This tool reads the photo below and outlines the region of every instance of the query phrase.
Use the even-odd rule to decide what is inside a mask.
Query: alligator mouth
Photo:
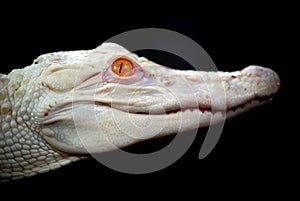
[[[250,109],[255,107],[266,103],[271,101],[273,95],[269,96],[263,97],[259,97],[252,99],[234,107],[228,108],[225,110],[221,110],[215,109],[211,107],[202,108],[200,107],[189,107],[174,109],[170,110],[166,110],[163,112],[149,112],[151,111],[145,112],[146,111],[141,112],[137,112],[128,110],[124,110],[117,108],[115,108],[111,105],[106,105],[112,108],[120,110],[131,114],[142,115],[172,115],[189,111],[192,112],[197,111],[203,114],[214,114],[218,112],[222,112],[220,113],[225,114],[231,112],[243,111],[243,110],[247,111]]]

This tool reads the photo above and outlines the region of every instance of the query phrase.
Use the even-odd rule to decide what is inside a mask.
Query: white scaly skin
[[[269,69],[256,66],[251,66],[240,71],[230,73],[219,72],[180,71],[164,67],[129,52],[121,46],[111,43],[105,43],[93,50],[49,53],[41,56],[31,65],[25,68],[15,70],[7,75],[0,74],[0,100],[1,106],[0,115],[0,181],[7,181],[27,177],[55,169],[84,157],[90,152],[100,153],[129,145],[140,141],[209,125],[212,116],[216,122],[223,120],[227,109],[227,117],[232,117],[268,101],[278,90],[280,83],[278,76]],[[130,76],[120,77],[113,73],[110,68],[113,61],[119,57],[125,57],[134,64],[135,72]],[[227,96],[223,102],[222,94]]]

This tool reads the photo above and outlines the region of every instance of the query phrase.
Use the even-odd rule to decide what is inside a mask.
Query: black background
[[[243,197],[266,195],[289,195],[293,190],[283,191],[297,175],[292,172],[296,168],[294,163],[299,157],[292,157],[296,150],[296,146],[292,145],[294,138],[298,131],[291,129],[296,119],[291,116],[297,108],[293,87],[298,86],[293,77],[299,67],[295,63],[297,51],[296,34],[296,29],[299,24],[295,18],[294,13],[279,5],[275,8],[255,6],[247,11],[246,6],[238,9],[225,10],[221,13],[213,9],[205,15],[188,16],[184,14],[180,16],[170,15],[153,15],[153,11],[140,12],[136,13],[124,8],[119,10],[103,7],[89,12],[90,7],[74,10],[70,7],[66,10],[57,5],[52,9],[46,10],[47,5],[27,10],[20,13],[12,9],[9,15],[1,14],[1,73],[8,73],[15,68],[21,68],[30,64],[40,54],[64,50],[92,49],[107,39],[122,32],[138,28],[165,28],[184,34],[199,43],[208,52],[220,71],[229,71],[238,70],[252,64],[269,67],[278,73],[282,81],[281,89],[272,102],[239,117],[226,121],[221,138],[213,151],[203,160],[198,160],[198,154],[207,129],[200,129],[197,137],[192,146],[180,159],[170,166],[160,171],[142,175],[134,175],[117,172],[108,168],[92,159],[77,162],[52,172],[27,179],[1,185],[1,194],[9,194],[13,197],[37,198],[36,191],[46,196],[57,196],[61,193],[66,197],[70,196],[95,195],[101,200],[103,195],[107,195],[113,198],[119,194],[125,199],[136,196],[140,191],[144,196],[155,196],[157,192],[178,195],[186,186],[188,195],[196,194],[197,198],[209,190],[215,193],[208,194],[213,197],[217,195],[220,189],[227,189],[222,195],[229,195],[236,196],[241,192]],[[127,150],[143,153],[159,149],[168,143],[173,137],[167,137],[135,145]],[[147,56],[155,61],[172,67],[181,68],[177,63],[165,56],[154,58],[151,54]],[[132,17],[127,16],[128,12],[133,13]],[[102,14],[107,9],[108,13]],[[204,6],[201,11],[206,10]]]

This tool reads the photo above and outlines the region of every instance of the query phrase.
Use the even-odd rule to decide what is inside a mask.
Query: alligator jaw
[[[231,73],[223,72],[212,72],[180,71],[169,69],[162,69],[161,77],[151,81],[149,85],[145,84],[145,81],[131,85],[112,83],[89,90],[81,90],[74,96],[73,103],[86,101],[91,99],[90,93],[92,93],[93,106],[90,112],[94,112],[96,119],[92,121],[100,125],[98,131],[106,136],[116,146],[109,148],[109,150],[135,143],[139,141],[172,134],[211,125],[240,114],[269,101],[279,88],[280,81],[276,73],[269,69],[256,66],[251,66],[243,70]],[[120,136],[127,139],[121,140],[119,138],[112,137],[112,130]],[[91,115],[79,110],[79,117]],[[164,79],[168,80],[169,85],[163,85]],[[108,116],[112,118],[104,120],[102,116]],[[164,77],[163,74],[172,76]],[[104,127],[102,123],[107,121]],[[97,148],[94,152],[100,152]]]

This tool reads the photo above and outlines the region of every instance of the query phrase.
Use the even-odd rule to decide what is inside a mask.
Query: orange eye
[[[112,66],[112,71],[116,74],[120,76],[129,76],[133,74],[133,64],[128,60],[123,58],[119,58],[121,59],[118,59],[113,62],[111,68]]]

